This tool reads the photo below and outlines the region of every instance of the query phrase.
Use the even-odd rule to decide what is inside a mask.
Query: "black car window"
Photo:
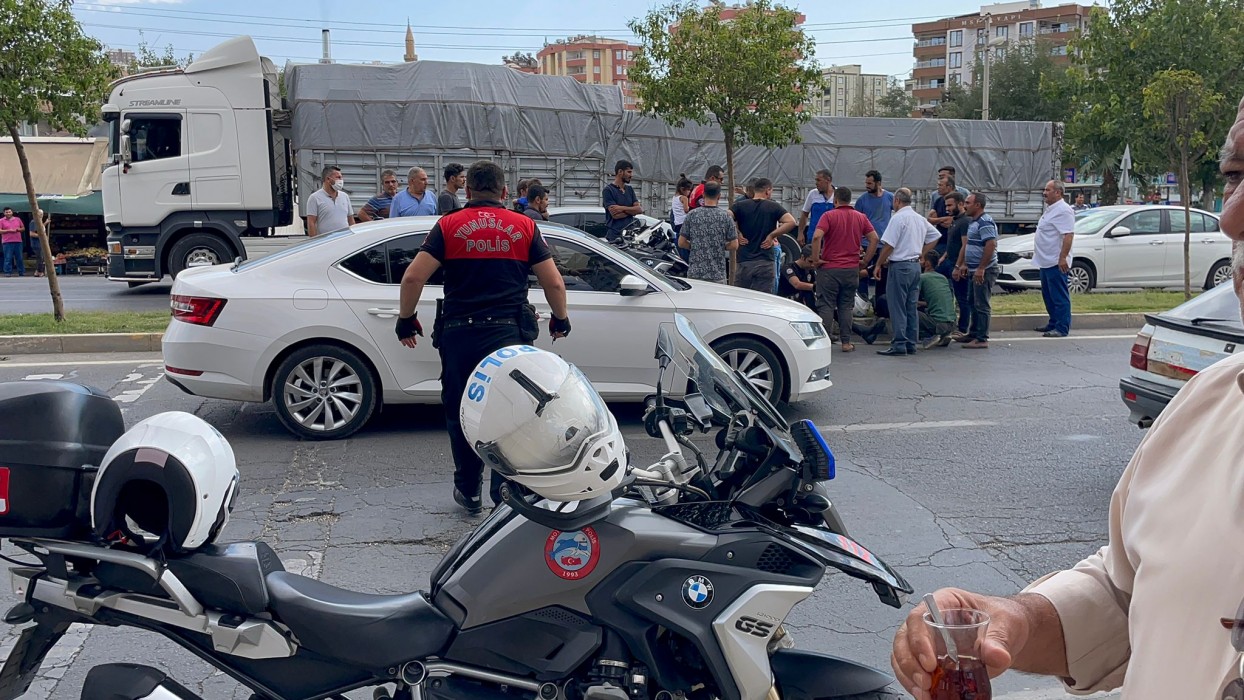
[[[624,268],[601,254],[575,243],[549,238],[547,241],[555,257],[559,271],[561,272],[568,291],[619,292],[621,279],[628,274]]]
[[[388,283],[387,271],[388,267],[384,250],[384,243],[359,252],[343,260],[339,265],[344,269],[369,281],[381,284]]]
[[[390,280],[392,284],[400,284],[406,269],[418,253],[427,234],[417,233],[389,241],[387,245]],[[444,285],[444,268],[440,267],[426,283],[430,285]]]
[[[341,267],[369,281],[381,284],[400,284],[402,276],[410,263],[418,253],[426,234],[422,232],[405,236],[374,246],[350,256],[340,263]],[[443,268],[439,268],[427,284],[443,285]]]
[[[575,228],[579,228],[581,215],[577,213],[560,213],[556,214],[550,214],[549,219],[552,222]]]
[[[589,234],[599,238],[604,238],[607,233],[607,223],[606,216],[603,210],[599,212],[584,213],[583,216],[582,224],[579,228]]]
[[[1129,228],[1133,235],[1139,235],[1156,234],[1161,233],[1162,212],[1159,208],[1135,213],[1125,218],[1119,225]]]

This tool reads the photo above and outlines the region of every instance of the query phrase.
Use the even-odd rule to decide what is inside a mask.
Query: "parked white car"
[[[172,291],[173,315],[162,344],[167,379],[196,396],[255,402],[272,400],[284,425],[297,435],[313,438],[340,438],[359,430],[382,403],[437,403],[440,399],[440,358],[426,338],[413,350],[400,345],[394,333],[400,278],[436,219],[424,216],[373,222],[310,240],[256,261],[184,270],[176,279]],[[829,388],[830,342],[818,315],[798,303],[771,295],[708,283],[666,277],[610,245],[568,227],[547,223],[540,226],[564,273],[573,328],[572,336],[553,345],[545,327],[536,345],[557,352],[579,367],[607,400],[639,400],[654,392],[657,373],[653,352],[659,324],[680,312],[692,320],[714,349],[769,398],[796,401]],[[420,301],[419,315],[429,333],[442,290],[434,277]],[[548,318],[549,308],[539,287],[533,283],[529,300]]]
[[[1183,287],[1184,210],[1180,207],[1159,205],[1122,205],[1096,208],[1076,216],[1069,286],[1072,292],[1081,293],[1097,288],[1124,287]],[[1217,216],[1195,208],[1191,213],[1191,272],[1193,285],[1209,290],[1230,277],[1231,240],[1220,230]],[[998,255],[1001,268],[998,284],[1004,289],[1040,288],[1039,269],[1032,264],[1033,236],[1026,235],[999,240]]]
[[[1119,381],[1122,399],[1130,411],[1129,420],[1146,429],[1190,378],[1222,359],[1244,351],[1244,324],[1241,320],[1239,301],[1232,284],[1228,281],[1164,313],[1147,315],[1146,324],[1138,333],[1130,354],[1130,372]]]

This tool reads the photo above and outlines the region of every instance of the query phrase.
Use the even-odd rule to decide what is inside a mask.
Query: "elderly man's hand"
[[[996,676],[1010,668],[1015,654],[1022,649],[1029,636],[1028,619],[1021,605],[1012,599],[982,595],[958,589],[942,589],[933,594],[941,610],[964,608],[980,610],[989,615],[990,621],[986,638],[982,645],[981,656],[991,676]],[[897,679],[917,700],[929,700],[932,674],[937,664],[932,630],[922,619],[928,608],[922,603],[914,608],[896,634],[893,646],[891,663]]]

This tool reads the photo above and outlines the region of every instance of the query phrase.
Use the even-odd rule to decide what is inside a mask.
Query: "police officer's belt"
[[[444,320],[444,329],[450,329],[460,327],[492,325],[503,325],[518,326],[518,319],[511,317],[481,316],[464,318],[448,319]]]

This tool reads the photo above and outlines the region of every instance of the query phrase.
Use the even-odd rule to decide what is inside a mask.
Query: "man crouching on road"
[[[437,268],[444,267],[444,299],[440,330],[435,339],[439,347],[442,370],[442,399],[455,467],[453,499],[474,516],[482,511],[481,484],[484,464],[461,430],[460,405],[467,382],[476,365],[493,352],[510,345],[535,342],[534,333],[526,338],[521,316],[527,300],[528,275],[534,272],[553,313],[548,330],[554,340],[570,333],[564,282],[535,221],[505,207],[504,172],[493,162],[479,161],[467,171],[466,187],[468,202],[465,208],[442,216],[429,233],[421,249],[403,275],[396,332],[399,342],[412,349],[423,331],[415,312],[425,285]],[[502,478],[494,469],[491,479],[490,497],[499,504]]]
[[[1192,378],[1149,430],[1122,476],[1111,499],[1108,544],[1069,570],[1049,574],[1013,597],[996,597],[947,588],[934,593],[939,608],[977,608],[989,614],[990,623],[981,656],[993,676],[1009,669],[1059,677],[1069,689],[1081,694],[1122,687],[1124,700],[1224,700],[1244,697],[1241,666],[1244,655],[1244,480],[1244,353],[1223,360]],[[1221,227],[1234,241],[1234,288],[1244,304],[1244,101],[1221,154],[1220,169],[1226,181]],[[918,698],[927,698],[936,661],[923,603],[915,608],[897,632],[891,662],[900,682]]]

